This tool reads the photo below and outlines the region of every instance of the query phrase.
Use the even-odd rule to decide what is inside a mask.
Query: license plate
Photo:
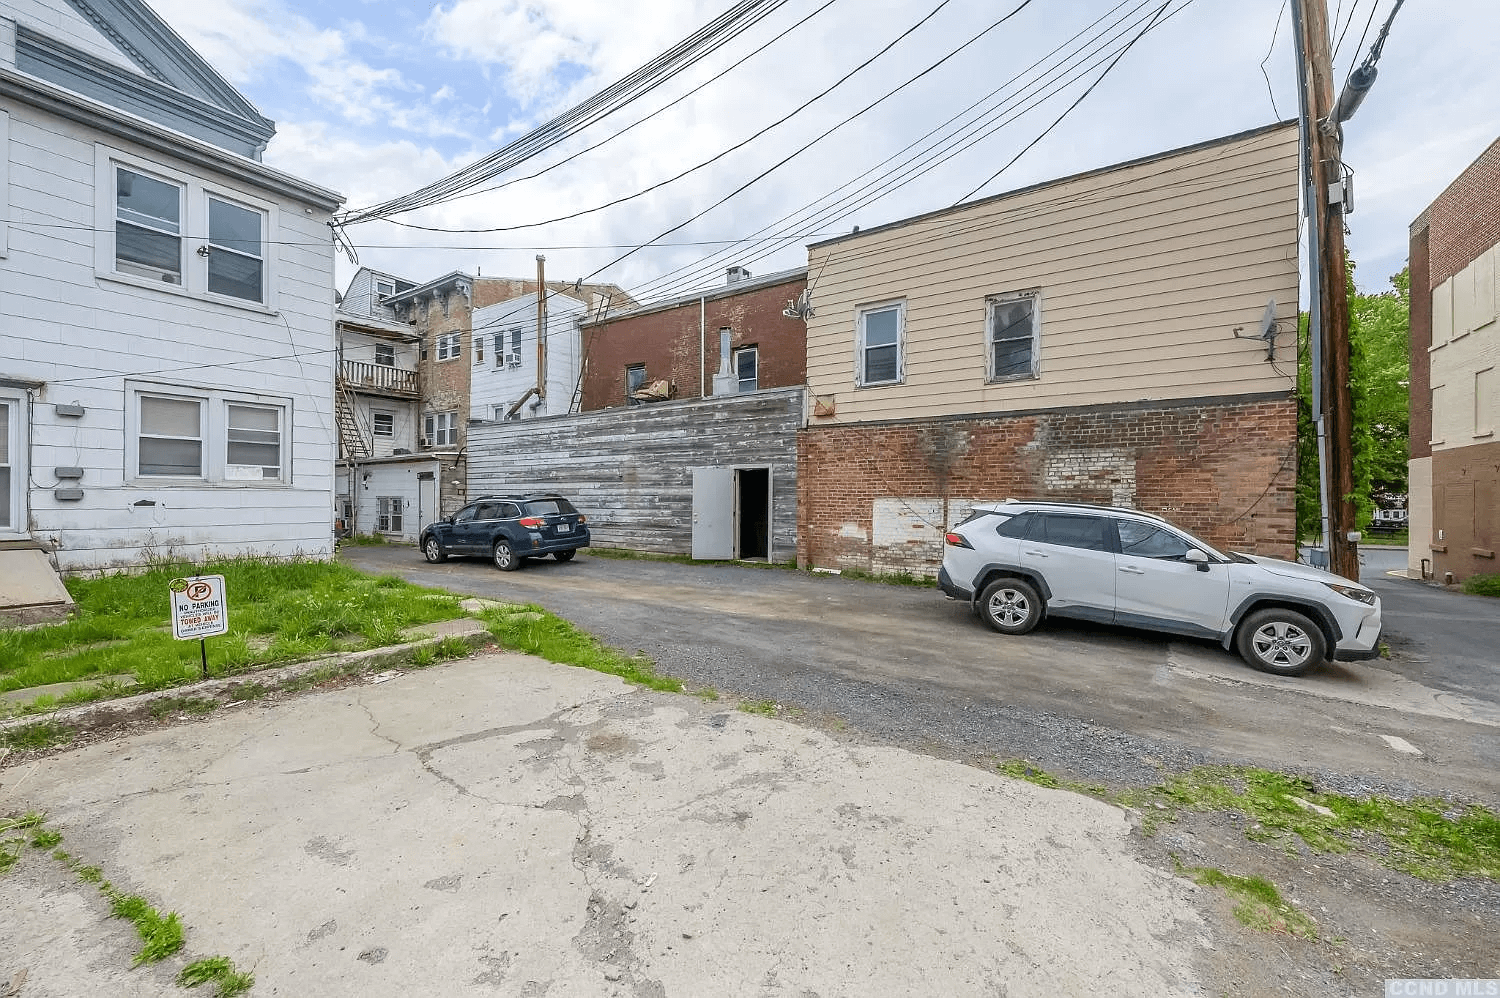
[[[572,529],[570,524],[562,524],[557,526],[556,531],[559,534],[570,533]]]

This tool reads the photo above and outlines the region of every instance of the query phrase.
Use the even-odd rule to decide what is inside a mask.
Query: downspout
[[[707,397],[706,382],[706,296],[700,296],[700,397]]]
[[[537,338],[537,383],[534,390],[539,400],[546,401],[546,362],[547,358],[546,341],[546,299],[547,295],[544,274],[545,255],[537,255],[537,293],[538,297],[536,318]]]

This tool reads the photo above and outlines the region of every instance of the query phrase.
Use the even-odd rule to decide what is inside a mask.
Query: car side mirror
[[[1208,572],[1210,567],[1208,557],[1203,551],[1196,549],[1189,549],[1185,555],[1185,561],[1196,566],[1198,571],[1203,572]]]

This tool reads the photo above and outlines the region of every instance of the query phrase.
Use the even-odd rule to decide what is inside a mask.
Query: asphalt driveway
[[[1317,774],[1323,785],[1358,793],[1375,788],[1460,792],[1493,804],[1500,800],[1500,690],[1484,683],[1481,673],[1463,690],[1443,666],[1429,679],[1430,652],[1397,636],[1402,655],[1390,661],[1329,665],[1299,680],[1256,673],[1216,645],[1067,622],[1049,623],[1024,638],[1001,638],[935,590],[861,582],[832,576],[732,565],[705,566],[581,556],[570,564],[538,561],[515,573],[500,573],[481,560],[427,566],[413,547],[348,548],[342,556],[355,566],[461,592],[538,603],[624,649],[650,654],[662,670],[692,683],[851,724],[872,736],[937,754],[967,758],[1023,758],[1073,777],[1113,783],[1153,783],[1162,773],[1204,762],[1248,763]],[[1393,612],[1404,613],[1404,592],[1393,597]]]

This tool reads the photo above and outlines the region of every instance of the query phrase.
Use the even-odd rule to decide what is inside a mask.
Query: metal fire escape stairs
[[[365,431],[359,418],[359,410],[355,400],[354,393],[343,378],[339,378],[336,390],[336,421],[339,433],[340,457],[344,460],[366,459],[372,456],[371,438]]]

